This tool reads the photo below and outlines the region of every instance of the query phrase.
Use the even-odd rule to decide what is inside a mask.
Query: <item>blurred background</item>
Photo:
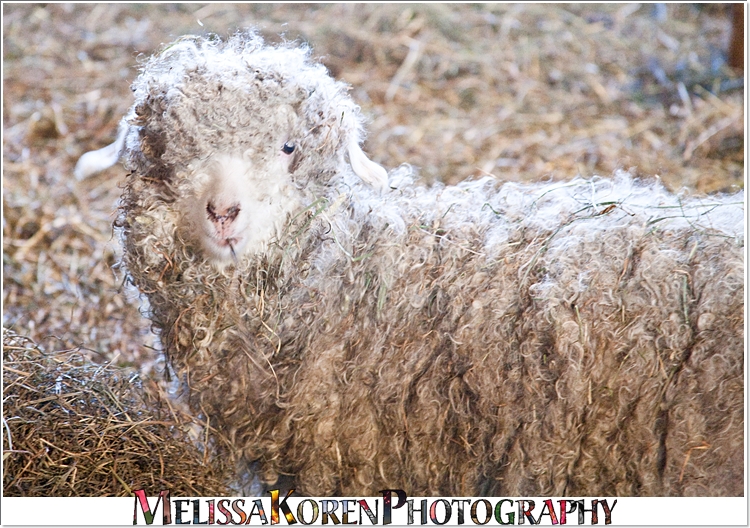
[[[703,193],[737,191],[744,183],[744,72],[728,65],[732,52],[733,6],[724,4],[169,4],[116,4],[3,4],[3,327],[27,336],[47,350],[80,349],[94,361],[136,366],[146,373],[155,362],[155,342],[135,296],[123,287],[121,274],[114,270],[119,249],[111,226],[125,171],[119,165],[79,183],[71,173],[79,155],[113,142],[118,122],[132,102],[129,86],[138,73],[138,62],[182,34],[228,34],[246,26],[256,26],[268,41],[306,41],[333,75],[347,82],[369,121],[365,152],[388,169],[410,162],[425,181],[453,182],[491,174],[500,180],[527,181],[608,175],[620,168],[644,178],[659,177],[670,190]]]

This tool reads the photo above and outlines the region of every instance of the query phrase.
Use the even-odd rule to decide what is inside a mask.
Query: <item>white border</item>
[[[611,513],[612,526],[680,525],[685,526],[728,525],[748,525],[747,499],[743,497],[733,498],[664,498],[654,497],[644,498],[620,497]],[[113,526],[132,525],[136,498],[29,498],[7,497],[3,499],[2,525]],[[406,526],[407,520],[406,506],[392,512],[392,526]],[[383,523],[382,502],[381,498],[366,498],[371,507],[378,501],[378,525]],[[267,526],[271,526],[270,497],[261,497],[268,520]],[[291,496],[287,502],[295,514],[300,501],[309,499]],[[567,525],[578,526],[578,517],[575,513],[567,517]],[[154,520],[154,525],[162,525],[161,506]],[[476,526],[465,511],[464,526]],[[458,521],[455,509],[451,521],[445,526],[456,526]],[[543,498],[532,498],[537,504],[535,512],[540,512]],[[518,499],[511,499],[515,502],[511,508],[504,508],[503,512],[516,511]],[[253,498],[245,498],[245,510],[249,512]],[[605,525],[605,520],[600,508],[598,524]],[[487,498],[493,506],[503,498]],[[544,516],[541,524],[551,525],[549,516]],[[200,520],[205,522],[208,513],[204,507]],[[418,513],[414,516],[415,526],[420,526],[420,517]],[[139,510],[138,525],[146,525]],[[279,526],[289,525],[281,514]],[[591,516],[587,513],[585,519],[585,525],[591,524]],[[253,517],[251,525],[260,525],[259,518]],[[156,505],[156,497],[149,497],[149,504]],[[494,518],[486,526],[499,526]],[[349,519],[358,525],[358,514]],[[429,505],[440,498],[427,498]],[[369,520],[364,519],[361,525],[370,526]],[[423,497],[414,497],[416,506]],[[556,506],[560,498],[551,498]],[[322,520],[320,515],[315,525],[320,525]],[[318,502],[331,499],[313,498]],[[567,500],[580,500],[580,497],[571,497]],[[609,504],[613,504],[614,498],[607,498]],[[586,504],[590,505],[591,498],[585,498]],[[434,525],[428,518],[428,527]],[[182,520],[193,522],[191,517]],[[299,522],[294,526],[305,526]],[[517,517],[514,524],[520,524]],[[209,499],[203,498],[201,504]],[[173,514],[172,523],[176,523]],[[217,514],[217,519],[224,519]]]

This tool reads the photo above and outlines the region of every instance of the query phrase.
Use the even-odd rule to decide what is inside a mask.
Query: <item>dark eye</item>
[[[295,144],[286,142],[283,146],[281,151],[288,155],[294,152],[295,148]]]

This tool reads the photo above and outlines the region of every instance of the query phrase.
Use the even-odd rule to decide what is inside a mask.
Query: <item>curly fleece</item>
[[[125,157],[130,168],[117,223],[122,227],[125,269],[150,304],[150,315],[171,365],[189,389],[189,404],[233,445],[233,454],[253,464],[269,486],[281,475],[291,475],[299,492],[315,496],[368,496],[386,488],[401,488],[413,496],[743,495],[744,198],[742,194],[701,199],[667,193],[659,184],[634,181],[628,174],[557,184],[502,184],[490,178],[449,186],[415,186],[407,166],[391,171],[388,191],[381,194],[359,180],[347,162],[344,145],[361,137],[361,117],[342,84],[331,79],[302,46],[267,46],[252,32],[227,39],[184,38],[147,61],[136,83]],[[194,164],[217,153],[250,155],[258,167],[278,148],[277,131],[286,126],[297,147],[288,175],[297,192],[300,208],[281,220],[275,238],[223,267],[209,262],[185,228],[180,205],[192,193]]]

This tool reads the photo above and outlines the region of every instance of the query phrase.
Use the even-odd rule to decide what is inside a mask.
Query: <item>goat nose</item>
[[[228,205],[217,205],[210,200],[207,204],[206,209],[207,217],[211,222],[222,225],[227,224],[231,224],[237,217],[240,211],[240,207],[239,203],[236,203]]]

